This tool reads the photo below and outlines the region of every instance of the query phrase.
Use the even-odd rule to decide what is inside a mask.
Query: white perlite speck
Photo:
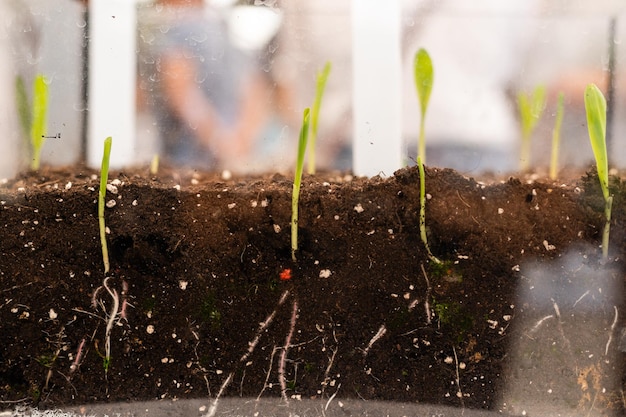
[[[328,269],[324,269],[320,271],[319,276],[321,278],[329,278],[331,276],[332,272]]]

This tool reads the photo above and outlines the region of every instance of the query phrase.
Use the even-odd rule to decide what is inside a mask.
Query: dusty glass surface
[[[31,153],[28,135],[21,127],[16,101],[16,82],[22,79],[31,98],[33,78],[43,73],[50,90],[47,137],[42,156],[44,164],[61,165],[85,162],[87,143],[99,143],[103,138],[91,137],[85,123],[91,100],[86,93],[89,83],[98,82],[99,71],[123,64],[134,65],[133,91],[123,91],[108,105],[113,108],[122,101],[134,105],[133,126],[125,126],[130,151],[125,165],[146,165],[156,154],[176,166],[247,173],[288,172],[293,166],[302,110],[313,103],[317,75],[328,61],[332,66],[321,107],[317,158],[320,170],[350,170],[353,165],[353,143],[369,137],[354,137],[354,60],[353,3],[347,0],[291,1],[214,1],[188,9],[149,1],[136,1],[136,24],[130,28],[128,41],[137,45],[128,62],[108,62],[100,68],[90,68],[86,46],[94,16],[88,16],[88,5],[72,0],[11,0],[0,2],[0,89],[6,93],[0,96],[0,177],[11,177],[26,167]],[[591,82],[598,84],[610,99],[609,141],[611,167],[622,168],[626,165],[626,11],[620,1],[582,2],[516,1],[403,1],[399,2],[398,26],[400,59],[399,132],[405,165],[414,164],[419,124],[419,111],[413,76],[413,57],[418,48],[428,49],[433,61],[435,80],[426,126],[429,165],[456,169],[463,174],[479,177],[487,172],[502,175],[518,172],[521,133],[516,98],[519,93],[543,85],[548,93],[545,111],[532,138],[531,171],[547,173],[558,93],[565,94],[560,162],[567,169],[584,169],[594,160],[588,140],[583,99],[584,87]],[[619,361],[617,350],[609,355],[609,347],[618,345],[624,353],[624,330],[616,328],[622,290],[604,275],[598,276],[573,256],[565,255],[549,269],[571,273],[580,281],[563,281],[533,264],[520,266],[527,274],[516,303],[532,311],[526,322],[515,323],[516,332],[523,335],[511,348],[510,384],[494,403],[509,413],[538,415],[543,407],[568,408],[577,400],[567,396],[572,369],[592,381],[604,363]],[[580,369],[570,365],[580,357],[603,359]],[[392,75],[381,73],[371,84],[393,83]],[[493,328],[506,330],[508,318],[504,317]],[[373,109],[392,105],[375,101]],[[554,250],[546,240],[545,251]]]
[[[577,151],[586,144],[582,104],[582,86],[590,80],[606,87],[611,47],[614,53],[612,141],[612,163],[618,167],[626,162],[623,140],[623,72],[622,68],[624,19],[619,3],[608,1],[593,7],[565,2],[561,7],[542,1],[506,3],[482,1],[469,6],[458,2],[403,1],[398,19],[402,63],[401,138],[407,149],[403,152],[410,163],[417,134],[418,112],[412,76],[412,58],[417,47],[426,47],[433,57],[436,79],[427,126],[433,164],[457,168],[464,172],[515,171],[520,138],[515,95],[544,84],[548,91],[547,108],[533,139],[532,166],[546,167],[557,93],[565,93],[562,158],[569,166],[585,166],[590,160],[586,152]],[[223,156],[223,165],[238,165],[235,170],[287,169],[293,163],[293,143],[302,109],[312,104],[316,73],[329,61],[333,69],[327,85],[320,117],[319,151],[321,167],[350,168],[353,139],[353,39],[350,1],[309,3],[291,2],[214,2],[209,4],[214,21],[219,21],[224,39],[248,64],[221,62],[219,56],[207,57],[215,65],[196,77],[197,85],[205,85],[216,68],[232,66],[240,72],[255,72],[260,84],[251,112],[261,120],[246,144],[230,150],[220,144],[218,154],[238,154],[239,162],[233,161],[234,156]],[[29,1],[12,0],[2,5],[7,10],[3,22],[4,90],[12,91],[13,78],[20,75],[28,82],[37,72],[46,75],[52,93],[47,131],[52,135],[61,134],[63,141],[48,141],[43,150],[44,161],[63,165],[81,159],[81,137],[88,136],[82,123],[85,106],[82,90],[86,81],[84,39],[87,23],[84,4],[73,0]],[[163,107],[158,104],[160,71],[154,45],[165,40],[168,31],[166,22],[154,23],[168,14],[163,5],[137,1],[137,53],[136,94],[125,93],[118,101],[136,101],[136,136],[128,161],[140,164],[150,160],[154,153],[162,152],[164,125]],[[3,139],[19,158],[9,158],[3,165],[7,175],[17,169],[16,161],[28,159],[28,147],[13,139]],[[3,106],[9,127],[15,120],[12,102],[7,95]],[[182,140],[179,132],[169,135],[165,143]],[[230,143],[234,140],[224,133],[222,142]],[[610,46],[609,37],[612,29],[615,36]],[[385,83],[385,73],[376,82]]]

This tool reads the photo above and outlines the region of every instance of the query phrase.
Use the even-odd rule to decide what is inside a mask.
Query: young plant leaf
[[[46,123],[48,100],[48,88],[43,75],[36,75],[33,86],[33,105],[31,131],[31,141],[33,149],[33,157],[31,165],[31,170],[38,170],[40,165],[40,158],[41,150],[45,141],[46,129]]]
[[[296,252],[298,249],[298,208],[302,174],[303,172],[304,158],[307,146],[309,130],[309,117],[310,109],[306,108],[303,113],[303,121],[299,136],[298,149],[292,196],[291,238],[291,248],[292,260],[296,262]]]
[[[110,154],[112,143],[112,137],[107,137],[104,142],[104,150],[101,167],[100,185],[98,199],[98,213],[100,236],[104,269],[105,275],[108,274],[110,266],[109,263],[108,249],[106,237],[106,228],[104,215],[105,207],[106,185],[107,185],[109,168]]]
[[[522,135],[522,143],[520,159],[520,169],[524,171],[528,170],[530,163],[530,143],[533,131],[541,117],[546,105],[546,87],[541,85],[536,87],[530,97],[524,92],[519,92],[517,98],[518,107],[520,119]]]
[[[606,142],[606,101],[600,89],[594,84],[590,84],[586,87],[584,99],[587,118],[588,131],[592,148],[596,162],[597,171],[600,184],[605,202],[605,226],[603,232],[602,247],[604,260],[608,258],[609,238],[613,197],[609,192],[608,179],[608,160]]]
[[[419,138],[418,141],[418,158],[421,158],[422,163],[426,163],[425,146],[425,118],[434,81],[434,74],[432,62],[428,52],[421,47],[417,52],[414,59],[414,74],[415,82],[421,113]]]
[[[317,137],[319,113],[324,91],[331,68],[331,63],[327,61],[322,71],[317,74],[316,91],[314,102],[311,111],[311,129],[309,143],[309,156],[307,168],[307,172],[310,174],[314,174],[316,170],[316,162],[315,158],[316,154],[316,141]]]
[[[609,198],[608,181],[608,161],[606,145],[606,101],[603,94],[595,84],[589,84],[586,88],[584,97],[587,119],[588,131],[592,148],[596,162],[598,175],[605,201]]]

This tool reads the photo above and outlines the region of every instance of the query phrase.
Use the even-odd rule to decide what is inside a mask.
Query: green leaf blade
[[[417,155],[424,164],[426,161],[425,128],[425,118],[434,82],[434,71],[431,58],[425,49],[421,48],[416,53],[414,60],[414,74],[415,82],[420,108],[421,119],[418,140],[418,150]]]
[[[315,156],[318,127],[319,114],[324,91],[331,69],[331,63],[327,61],[322,71],[317,74],[316,87],[316,92],[313,104],[311,110],[310,119],[311,129],[309,143],[309,147],[308,174],[314,174],[316,170],[316,161]]]
[[[108,181],[108,177],[110,160],[110,153],[112,145],[112,137],[108,136],[104,142],[104,149],[101,167],[100,185],[98,199],[98,215],[100,236],[104,270],[105,275],[108,274],[110,266],[106,236],[106,229],[104,213],[105,212],[105,208],[106,186]]]
[[[292,196],[291,236],[291,250],[292,260],[296,262],[296,252],[298,248],[298,213],[299,197],[301,185],[301,179],[303,171],[304,159],[308,141],[309,129],[310,109],[306,108],[303,113],[303,121],[299,136],[298,149],[296,164],[296,168],[294,178]]]
[[[587,120],[588,131],[591,145],[596,161],[598,176],[600,181],[604,199],[608,201],[609,196],[608,183],[608,160],[606,144],[606,101],[600,89],[594,84],[590,84],[586,87],[584,97]]]
[[[31,167],[34,170],[39,170],[40,156],[41,150],[45,141],[47,116],[48,98],[48,86],[47,86],[44,75],[37,75],[34,80],[33,87],[33,106],[32,113],[31,136],[31,141],[33,148],[33,159]]]
[[[44,76],[39,75],[34,79],[33,92],[33,106],[32,119],[31,136],[34,146],[39,148],[42,146],[45,139],[44,137],[46,133],[46,124],[48,101],[48,88]]]
[[[422,118],[424,118],[426,113],[434,81],[434,72],[431,58],[428,53],[424,48],[420,48],[417,52],[414,59],[414,73],[415,81],[420,107]]]

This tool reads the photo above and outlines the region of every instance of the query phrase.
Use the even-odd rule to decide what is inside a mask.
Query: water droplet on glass
[[[224,54],[224,52],[225,51],[221,50],[215,53],[211,54],[211,60],[216,61],[217,61],[223,58]]]
[[[201,84],[207,79],[207,75],[203,73],[201,74],[197,74],[195,77],[195,82],[199,84]]]
[[[200,43],[204,42],[208,39],[208,35],[205,33],[200,33],[202,34],[198,34],[191,36],[191,40],[195,42]]]
[[[86,20],[81,20],[76,22],[77,27],[81,28],[85,28],[87,25],[87,24]]]

